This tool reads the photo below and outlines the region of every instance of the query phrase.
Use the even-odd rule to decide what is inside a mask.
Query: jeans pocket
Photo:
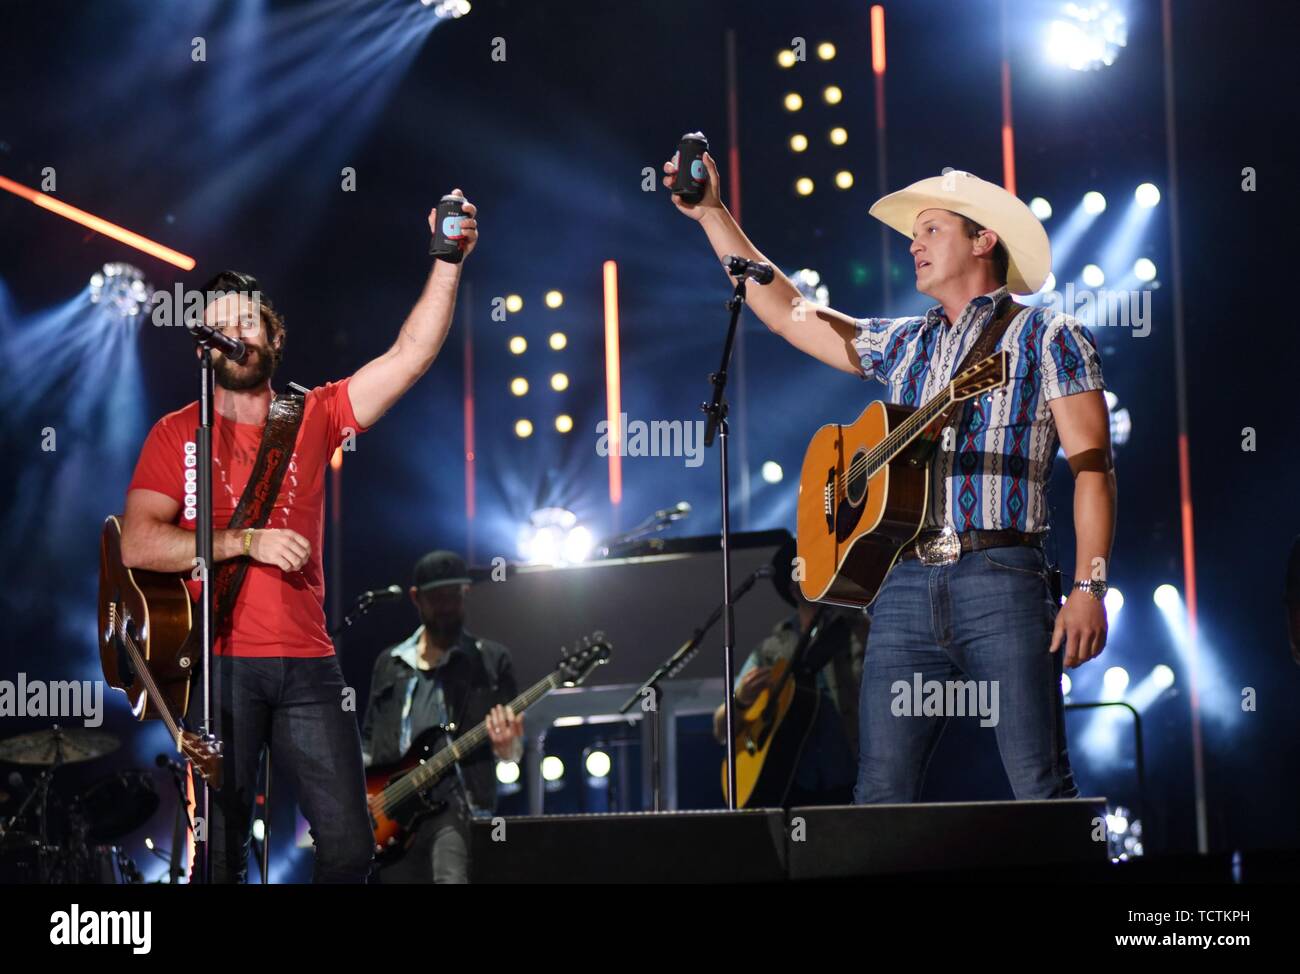
[[[980,553],[989,566],[997,570],[1014,572],[1038,577],[1045,580],[1047,575],[1047,566],[1045,554],[1040,547],[1025,545],[1010,546],[983,549]]]

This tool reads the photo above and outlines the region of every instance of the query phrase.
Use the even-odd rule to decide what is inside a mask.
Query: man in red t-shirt
[[[359,732],[353,712],[344,708],[346,687],[326,629],[322,561],[325,467],[334,450],[374,425],[432,364],[450,328],[462,264],[436,260],[422,292],[391,348],[349,377],[311,390],[268,524],[258,529],[225,529],[249,479],[273,396],[271,379],[283,353],[286,326],[251,276],[224,271],[206,285],[205,322],[246,343],[246,359],[236,364],[214,350],[213,498],[214,560],[245,558],[250,562],[228,623],[213,640],[213,730],[224,745],[223,787],[214,794],[208,831],[214,881],[242,881],[246,873],[253,800],[262,747],[271,746],[278,771],[289,778],[316,841],[314,882],[362,882],[369,872],[373,843],[366,801]],[[192,572],[195,561],[198,402],[160,418],[147,437],[127,493],[121,553],[127,567],[164,572]],[[476,207],[465,202],[462,250],[466,257],[477,242]],[[191,718],[202,703],[194,693]],[[436,210],[427,217],[434,233]]]

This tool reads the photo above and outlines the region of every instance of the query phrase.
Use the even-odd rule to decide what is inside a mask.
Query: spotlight
[[[1044,52],[1048,62],[1075,70],[1094,70],[1112,63],[1127,41],[1127,22],[1123,11],[1106,0],[1093,0],[1093,2],[1069,2],[1062,6],[1060,16],[1049,23],[1046,32]]]
[[[785,49],[778,52],[777,58],[777,62],[780,67],[788,69],[798,62],[793,50]]]
[[[1068,673],[1062,673],[1060,684],[1063,696],[1069,696],[1072,688],[1072,682]]]
[[[518,397],[524,396],[528,392],[529,384],[526,378],[522,377],[515,377],[511,382],[510,386],[512,394]]]
[[[612,763],[608,754],[600,750],[593,750],[587,755],[586,762],[587,773],[592,777],[601,778],[608,776]]]
[[[567,433],[571,431],[573,427],[573,422],[572,417],[567,414],[558,414],[555,420],[555,427],[558,432],[563,433]]]
[[[1106,209],[1106,201],[1104,195],[1096,191],[1089,191],[1083,198],[1083,205],[1085,212],[1091,215],[1098,215]]]
[[[1133,269],[1133,273],[1140,281],[1147,282],[1154,280],[1157,274],[1156,264],[1148,258],[1139,258],[1134,264]]]
[[[518,764],[514,762],[497,762],[496,769],[497,780],[503,784],[510,785],[518,782],[521,772]]]
[[[1085,285],[1091,288],[1100,288],[1105,282],[1105,274],[1097,264],[1088,264],[1083,269],[1081,275],[1082,280]]]
[[[1124,605],[1124,598],[1122,592],[1117,588],[1109,587],[1103,599],[1109,621],[1113,622],[1117,618]]]
[[[581,525],[577,525],[565,537],[562,548],[562,562],[570,564],[575,564],[586,560],[594,545],[594,540],[589,530]]]
[[[853,177],[852,173],[846,170],[840,170],[835,175],[835,182],[837,187],[841,189],[847,189],[852,187],[853,183]]]
[[[817,52],[818,56],[821,60],[828,61],[833,59],[836,55],[836,49],[834,44],[830,42],[823,42],[818,45]]]
[[[514,429],[516,436],[520,438],[526,438],[532,435],[533,429],[533,425],[530,420],[523,418],[516,421]]]
[[[553,332],[549,338],[549,344],[552,349],[557,351],[562,350],[567,346],[567,338],[565,334],[561,332]]]
[[[823,90],[823,97],[826,103],[832,105],[838,104],[842,101],[843,95],[842,91],[838,86],[830,85]]]
[[[802,97],[797,93],[791,92],[786,95],[784,99],[784,105],[787,111],[794,112],[800,110],[803,104]]]
[[[823,284],[819,273],[815,270],[808,268],[803,268],[790,275],[793,282],[800,293],[807,300],[822,305],[829,305],[829,292],[827,287]]]
[[[1153,600],[1156,606],[1163,612],[1172,612],[1177,610],[1181,602],[1180,592],[1171,584],[1162,584],[1156,588],[1153,594]]]
[[[469,13],[472,8],[469,0],[424,0],[420,0],[421,5],[428,7],[433,7],[433,13],[441,19],[457,19]]]
[[[561,292],[557,290],[549,290],[545,296],[545,303],[548,308],[555,309],[560,307],[563,303],[563,296]]]
[[[526,350],[527,346],[527,342],[525,338],[521,336],[513,336],[509,341],[509,349],[513,354],[518,355],[523,354]]]
[[[542,759],[541,768],[543,778],[547,781],[558,781],[563,777],[565,770],[563,762],[559,757],[553,755],[549,755]]]
[[[1054,274],[1050,271],[1039,293],[1045,293],[1053,291],[1055,289],[1056,281]]]
[[[101,305],[116,317],[128,321],[137,318],[144,310],[151,290],[145,280],[143,271],[133,265],[122,262],[105,263],[100,271],[90,277],[90,299],[93,304]]]
[[[552,374],[550,382],[552,389],[556,391],[563,391],[567,389],[569,385],[569,380],[567,374],[560,372]]]
[[[1139,206],[1146,208],[1151,208],[1157,205],[1160,201],[1161,195],[1157,187],[1150,182],[1139,185],[1135,191],[1135,199]]]
[[[796,180],[795,187],[797,193],[802,196],[810,195],[814,189],[814,184],[812,179],[808,177],[801,177]]]
[[[838,146],[844,145],[847,141],[847,132],[845,128],[836,126],[829,131],[829,139],[832,144]]]
[[[1034,197],[1029,204],[1031,211],[1040,221],[1044,221],[1050,218],[1052,214],[1052,208],[1049,202],[1045,199],[1041,197]]]
[[[1122,696],[1129,683],[1129,675],[1123,667],[1114,666],[1107,669],[1103,675],[1103,693],[1109,699],[1118,699]]]
[[[779,463],[770,460],[763,463],[761,469],[761,475],[764,481],[770,484],[780,483],[783,478],[783,470]]]
[[[808,140],[806,136],[800,133],[792,134],[789,140],[789,145],[791,150],[797,153],[805,151],[808,146]]]
[[[521,527],[518,537],[519,556],[529,563],[555,565],[576,563],[587,559],[593,544],[593,539],[589,530],[578,523],[577,516],[571,511],[555,506],[534,511],[528,524]]]
[[[1175,674],[1171,667],[1164,664],[1159,664],[1152,671],[1151,678],[1157,687],[1161,689],[1166,689],[1174,685],[1175,679]]]
[[[523,306],[523,298],[517,294],[511,294],[506,297],[505,305],[508,312],[513,313],[519,312]]]

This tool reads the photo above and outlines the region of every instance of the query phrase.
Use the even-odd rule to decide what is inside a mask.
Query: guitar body
[[[402,758],[390,765],[368,769],[366,777],[366,790],[375,840],[377,861],[382,864],[394,861],[405,853],[421,820],[444,809],[457,783],[455,772],[444,774],[429,786],[403,795],[400,789],[385,791],[451,744],[451,737],[442,726],[434,726],[419,734]]]
[[[735,743],[737,808],[782,807],[793,781],[797,766],[818,713],[821,695],[817,689],[815,674],[784,679],[790,665],[789,660],[778,660],[773,666],[769,685],[739,717]],[[727,792],[727,767],[724,759],[722,766],[722,785],[724,798]],[[779,687],[777,699],[772,701],[772,692]]]
[[[112,515],[104,523],[101,537],[98,635],[103,672],[108,686],[126,693],[134,716],[142,720],[163,717],[123,642],[127,635],[133,640],[172,714],[185,714],[189,700],[191,660],[184,648],[192,626],[192,602],[180,575],[125,568],[121,556],[121,522]]]
[[[877,401],[870,404],[853,424],[846,426],[836,424],[820,427],[808,446],[802,467],[797,506],[797,550],[803,565],[802,593],[808,600],[858,608],[871,604],[903,547],[919,533],[926,510],[929,483],[928,440],[918,441],[868,477],[865,472],[845,478],[854,460],[880,445],[915,411],[911,408]]]

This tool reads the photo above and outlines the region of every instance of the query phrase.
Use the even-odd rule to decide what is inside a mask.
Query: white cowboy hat
[[[1025,203],[1001,187],[963,171],[952,170],[943,175],[920,180],[901,190],[882,197],[870,209],[870,214],[912,240],[916,216],[925,209],[939,208],[960,214],[995,232],[1009,254],[1007,284],[1009,291],[1016,294],[1034,294],[1042,288],[1051,269],[1051,252],[1049,239],[1042,225]]]

